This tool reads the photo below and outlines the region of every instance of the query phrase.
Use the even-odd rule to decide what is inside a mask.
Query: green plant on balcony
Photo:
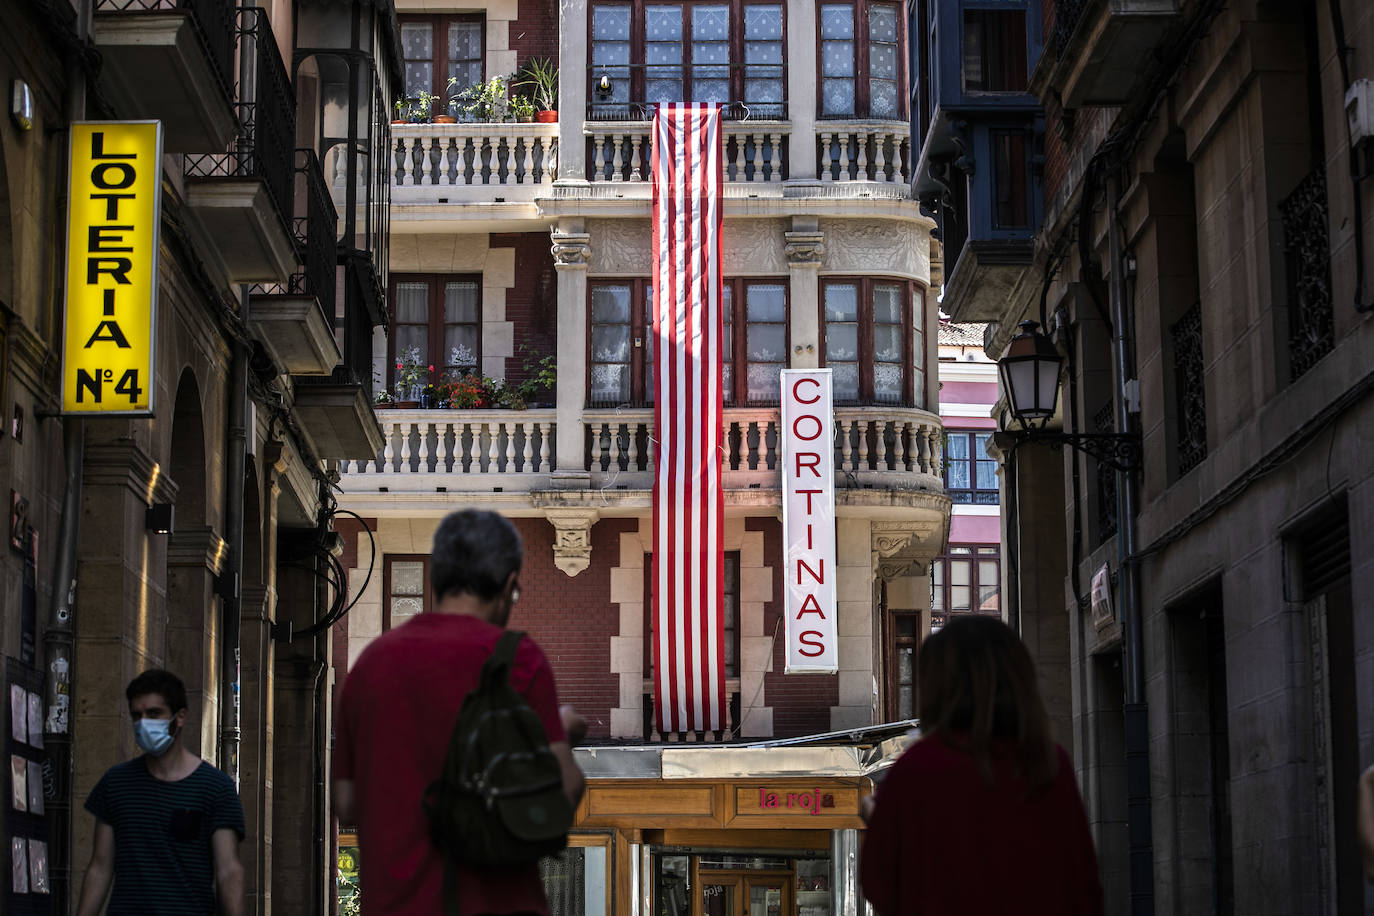
[[[509,111],[516,122],[526,123],[533,121],[536,113],[534,104],[528,97],[517,95],[510,98]]]
[[[418,401],[429,376],[434,370],[434,365],[424,363],[418,347],[410,347],[405,349],[395,364],[395,393],[397,401]]]
[[[518,74],[519,80],[513,84],[515,88],[528,89],[533,103],[537,110],[553,112],[557,110],[558,96],[559,72],[557,66],[548,58],[536,57],[528,60]]]
[[[509,87],[506,76],[496,76],[485,82],[479,82],[460,89],[449,100],[450,109],[465,122],[500,122],[505,120],[510,110]],[[456,77],[450,77],[448,85],[451,90],[459,85]]]

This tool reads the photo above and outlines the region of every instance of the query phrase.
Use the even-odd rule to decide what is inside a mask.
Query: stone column
[[[168,598],[166,665],[184,681],[187,689],[188,711],[184,742],[188,750],[211,759],[215,757],[218,738],[219,653],[216,638],[219,631],[219,605],[215,592],[215,584],[227,551],[220,535],[208,526],[178,530],[168,537],[167,582]]]
[[[588,43],[584,38],[588,33],[588,0],[559,0],[559,126],[557,184],[586,184],[586,162],[583,126],[587,103]]]
[[[72,846],[75,878],[84,864],[94,829],[93,819],[80,813],[80,803],[109,766],[136,755],[124,694],[125,685],[142,670],[166,664],[166,602],[161,580],[167,537],[146,532],[146,510],[150,501],[173,503],[176,489],[137,441],[124,439],[106,443],[88,443],[86,447],[76,599],[72,614],[76,640],[73,650],[74,676],[69,723],[72,744],[73,786]],[[215,718],[209,715],[212,735]],[[187,738],[198,741],[198,733]]]
[[[287,466],[281,442],[266,442],[261,456],[265,474],[264,487],[266,500],[259,518],[262,526],[257,538],[245,538],[248,543],[260,543],[263,556],[259,558],[262,582],[244,582],[241,598],[241,665],[240,672],[242,733],[240,753],[240,792],[247,824],[247,836],[239,851],[245,873],[246,913],[267,916],[272,908],[274,719],[275,705],[275,646],[273,634],[277,603],[275,565],[278,497],[281,491],[280,479]]]
[[[590,474],[585,470],[582,413],[586,402],[587,328],[587,271],[590,252],[590,237],[579,220],[560,225],[552,234],[552,249],[557,273],[558,297],[557,394],[556,462],[551,484],[556,489],[583,489],[589,484]]]
[[[794,217],[793,230],[785,233],[790,288],[789,303],[790,312],[791,368],[806,369],[819,367],[820,359],[820,338],[819,329],[820,299],[818,274],[825,253],[824,234],[819,231],[816,218]]]
[[[817,106],[816,100],[818,43],[816,26],[817,18],[816,0],[786,0],[788,84],[788,112],[791,129],[789,148],[789,181],[815,180],[817,176],[815,139]]]

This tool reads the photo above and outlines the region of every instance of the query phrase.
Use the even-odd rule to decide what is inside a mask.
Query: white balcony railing
[[[766,184],[783,181],[786,177],[787,144],[790,136],[790,123],[783,121],[729,121],[724,124],[725,146],[723,168],[726,182]],[[650,121],[588,121],[584,129],[591,142],[588,179],[593,182],[637,182],[650,180]]]
[[[384,408],[377,411],[386,446],[374,461],[342,462],[340,468],[347,490],[365,490],[379,485],[395,489],[419,488],[422,476],[426,490],[441,486],[451,491],[474,490],[489,491],[505,482],[514,490],[545,488],[557,462],[554,450],[556,432],[555,411],[548,409],[516,411],[498,410],[429,410]]]
[[[340,462],[343,485],[347,492],[389,491],[518,492],[548,488],[559,461],[554,451],[556,430],[555,411],[382,409],[378,413],[386,444],[375,460]],[[898,407],[840,407],[835,410],[835,465],[837,486],[885,489],[940,489],[941,422],[938,416],[923,410]],[[656,448],[652,408],[627,409],[589,409],[583,412],[584,454],[567,463],[590,474],[590,486],[605,491],[651,489]],[[779,485],[779,415],[776,408],[726,408],[723,480],[727,489],[776,489]]]
[[[464,123],[460,124],[398,124],[392,126],[392,185],[398,189],[418,187],[458,188],[487,186],[532,188],[551,185],[557,173],[557,124],[535,123]]]
[[[940,439],[943,427],[938,416],[922,410],[896,407],[843,407],[835,409],[835,464],[837,485],[869,485],[897,488],[914,475],[925,475],[929,486],[940,487]],[[647,488],[651,486],[656,444],[652,408],[584,412],[586,448],[585,469],[591,473],[593,487]],[[733,408],[725,410],[724,482],[727,488],[778,487],[779,459],[779,414],[775,408]]]
[[[816,179],[828,182],[870,181],[908,186],[911,180],[912,156],[909,125],[893,121],[827,121],[817,122],[818,161]]]

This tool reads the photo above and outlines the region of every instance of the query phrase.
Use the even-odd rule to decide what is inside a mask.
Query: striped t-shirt
[[[87,798],[85,809],[114,829],[114,883],[107,916],[213,916],[215,910],[212,835],[218,829],[233,829],[240,840],[245,834],[244,812],[234,784],[223,772],[204,760],[194,772],[179,781],[160,781],[149,772],[142,756],[109,768]]]

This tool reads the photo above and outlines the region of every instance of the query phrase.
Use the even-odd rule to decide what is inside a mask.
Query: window
[[[784,116],[784,37],[783,4],[774,2],[756,3],[745,0],[718,2],[668,3],[594,3],[590,19],[591,65],[588,96],[605,117],[627,116],[631,105],[681,101],[744,103],[753,118],[779,118]],[[598,89],[604,76],[610,89]]]
[[[748,281],[736,279],[724,281],[723,293],[722,384],[725,404],[777,404],[779,400],[779,371],[787,367],[788,329],[787,284],[783,281]],[[743,327],[744,333],[735,335],[735,327]],[[735,366],[743,367],[743,371],[735,373]]]
[[[1030,227],[1028,190],[1029,182],[1026,132],[1019,130],[994,130],[990,132],[993,155],[993,175],[994,195],[993,228],[999,230],[1024,230]]]
[[[654,401],[653,289],[647,279],[590,283],[590,319],[589,402],[592,406],[649,405]],[[776,404],[779,399],[779,370],[787,366],[787,286],[785,281],[728,279],[723,282],[722,315],[722,383],[724,404]],[[735,328],[744,328],[743,334],[735,334]]]
[[[446,103],[458,91],[483,80],[484,38],[484,20],[482,15],[400,17],[401,38],[404,62],[406,97],[413,99],[423,90],[444,101],[435,105],[432,114],[450,113]],[[449,87],[450,77],[456,81]]]
[[[841,404],[924,405],[924,374],[923,293],[909,281],[858,278],[826,280],[823,284],[822,345],[825,367],[832,369],[834,400]]]
[[[998,546],[952,545],[946,556],[936,558],[931,565],[932,598],[931,605],[933,614],[943,620],[947,614],[972,613],[1000,615],[1000,563]]]
[[[388,372],[391,384],[395,382],[395,367],[399,358],[410,348],[419,349],[420,363],[435,366],[435,378],[453,371],[480,371],[481,343],[481,276],[392,276],[391,300],[394,305],[393,329],[388,338],[389,353]]]
[[[386,599],[383,610],[383,631],[388,630],[404,623],[416,615],[432,610],[429,583],[429,557],[424,555],[397,555],[387,554],[384,561],[384,588]]]
[[[901,59],[903,54],[898,4],[858,0],[854,2],[822,2],[819,6],[820,32],[820,112],[822,117],[867,117],[893,119],[903,119]]]
[[[1023,92],[1027,89],[1028,74],[1026,44],[1026,13],[1023,3],[1005,1],[998,3],[980,3],[978,8],[965,8],[963,16],[963,83],[965,92]]]
[[[593,406],[652,405],[654,393],[652,322],[652,288],[647,280],[639,279],[590,284],[590,351],[588,389],[589,403]]]
[[[921,619],[919,611],[894,611],[889,616],[889,639],[887,664],[888,698],[887,719],[891,721],[914,718],[918,713],[917,696],[916,661],[921,635]]]
[[[973,432],[961,430],[946,430],[944,474],[946,489],[954,503],[985,505],[996,505],[999,501],[999,491],[996,473],[997,462],[986,454],[986,448],[991,436],[991,432]]]
[[[740,647],[739,634],[740,584],[740,553],[736,551],[724,553],[723,572],[723,589],[724,599],[722,608],[723,630],[724,673],[726,678],[739,678],[739,651]]]

